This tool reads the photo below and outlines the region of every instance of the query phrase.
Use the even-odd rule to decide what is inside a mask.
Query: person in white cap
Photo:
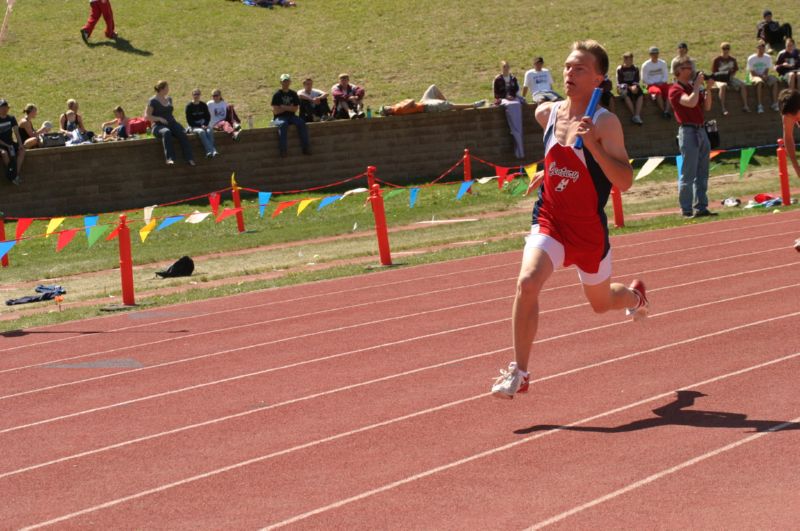
[[[641,69],[641,81],[644,83],[651,100],[656,102],[660,109],[664,118],[669,118],[669,107],[668,94],[670,86],[668,69],[665,61],[659,58],[660,50],[653,45],[649,50],[650,59],[642,64]]]
[[[279,144],[280,156],[284,157],[288,156],[288,128],[291,124],[296,126],[300,137],[303,154],[307,155],[311,154],[307,123],[296,114],[299,108],[300,102],[299,96],[295,91],[290,89],[291,81],[291,77],[288,73],[280,75],[281,88],[273,95],[271,103],[274,115],[274,122],[278,125],[279,133]]]

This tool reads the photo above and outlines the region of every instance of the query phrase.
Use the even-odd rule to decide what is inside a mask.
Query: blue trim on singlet
[[[598,200],[596,212],[602,225],[605,236],[605,243],[603,257],[605,257],[610,249],[610,245],[608,233],[608,222],[605,210],[611,190],[612,185],[588,149],[585,147],[580,150],[574,150],[579,158],[583,159],[592,178]],[[545,158],[551,146],[557,143],[554,133],[557,110],[562,102],[557,102],[553,104],[543,138],[545,150]],[[545,185],[539,186],[538,197],[532,212],[532,226],[538,223],[539,210],[545,198]],[[593,120],[595,124],[599,115],[608,111],[601,107],[594,113]]]

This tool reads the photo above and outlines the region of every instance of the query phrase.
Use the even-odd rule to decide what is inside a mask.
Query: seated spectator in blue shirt
[[[197,88],[192,90],[192,100],[186,105],[185,112],[187,123],[187,130],[198,136],[206,152],[207,158],[212,158],[218,155],[214,141],[213,130],[210,126],[210,114],[209,109],[206,103],[200,100],[201,94],[201,90]]]
[[[291,84],[291,78],[289,74],[282,74],[280,77],[281,87],[273,96],[271,103],[273,111],[275,117],[274,121],[277,125],[279,130],[279,142],[280,156],[285,158],[288,154],[288,127],[293,124],[297,127],[301,142],[302,150],[305,155],[311,155],[307,124],[300,118],[296,114],[300,104],[300,99],[297,93],[289,88]]]

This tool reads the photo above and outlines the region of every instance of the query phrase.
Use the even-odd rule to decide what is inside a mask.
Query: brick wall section
[[[192,169],[180,160],[172,168],[165,165],[160,142],[151,139],[29,151],[23,169],[24,183],[18,188],[0,179],[0,210],[10,217],[47,216],[99,213],[163,203],[203,194],[229,186],[231,172],[235,171],[240,185],[267,191],[291,190],[327,184],[362,173],[368,165],[376,165],[380,178],[403,184],[411,179],[436,177],[456,161],[467,147],[477,156],[499,164],[512,166],[542,158],[541,128],[535,123],[532,112],[526,112],[524,121],[526,161],[516,160],[504,113],[500,108],[311,124],[312,156],[301,155],[296,131],[290,129],[289,158],[278,157],[277,129],[260,129],[244,131],[238,144],[222,133],[216,137],[221,156],[213,160],[205,160],[199,141],[192,139],[198,166]],[[720,117],[718,100],[709,116],[719,121],[723,148],[773,144],[780,134],[779,114],[768,109],[763,115],[741,113],[737,94],[729,94],[729,116]],[[659,117],[654,104],[645,102],[644,126],[631,125],[629,111],[618,101],[617,110],[624,127],[627,147],[631,157],[676,154],[676,123]],[[474,175],[492,175],[491,171],[480,164],[473,164]]]

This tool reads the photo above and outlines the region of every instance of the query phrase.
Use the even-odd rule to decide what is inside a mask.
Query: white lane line
[[[138,343],[120,347],[26,365],[8,368],[0,370],[0,374],[39,367],[96,356],[157,345],[190,338],[268,324],[284,320],[310,317],[322,313],[337,312],[360,305],[354,305],[293,316],[289,316],[219,329],[207,330],[200,332],[143,343]],[[624,277],[690,267],[711,263],[773,252],[786,250],[785,246],[769,249],[693,262],[660,268],[619,275],[617,277]],[[482,286],[516,280],[516,276],[503,279],[497,279],[465,286],[461,286],[423,293],[404,296],[393,299],[386,299],[380,302],[388,302],[402,299]],[[579,282],[543,289],[542,293],[579,286]],[[617,263],[636,259],[634,256],[630,258],[617,260]],[[671,254],[677,251],[669,251],[662,254]],[[361,303],[360,306],[374,304],[372,303]],[[683,249],[679,252],[689,251],[693,249]],[[558,271],[568,271],[566,268]]]
[[[216,469],[93,506],[22,528],[26,530],[35,529],[55,524],[130,501],[247,466],[265,461],[278,456],[316,446],[355,434],[403,421],[428,413],[489,396],[489,392],[481,394],[404,416],[341,433]],[[535,434],[515,441],[408,477],[304,513],[271,525],[264,529],[270,529],[285,526],[395,488],[485,457],[493,455],[563,430],[554,430]],[[725,374],[663,393],[570,423],[566,427],[577,426],[673,395],[677,390],[705,385],[736,376],[785,361],[800,357],[800,351],[793,354]]]
[[[276,529],[308,518],[364,499],[396,488],[453,468],[499,453],[547,436],[564,431],[563,429],[555,429],[550,431],[541,432],[525,438],[434,468],[333,503],[270,525],[263,529],[267,530]],[[699,382],[687,385],[598,414],[575,421],[565,426],[565,428],[574,427],[674,395],[677,391],[687,388],[694,388],[707,385],[769,366],[794,359],[800,356],[800,351],[789,355],[756,365],[721,375]],[[69,519],[118,503],[139,497],[139,494],[116,500],[95,508],[90,508],[46,522],[41,525],[48,525]],[[157,488],[150,490],[160,492]]]
[[[532,531],[552,525],[576,514],[616,498],[701,462],[754,441],[769,434],[794,426],[800,421],[800,417],[793,419],[724,446],[718,448],[651,475],[617,490],[544,520],[535,524],[528,529]]]
[[[518,258],[513,262],[468,270],[449,272],[425,277],[421,277],[352,288],[327,293],[315,294],[284,300],[209,312],[192,316],[183,316],[158,321],[154,321],[110,330],[102,333],[110,333],[171,323],[188,319],[199,318],[264,307],[272,305],[307,300],[314,298],[346,293],[436,278],[504,267],[518,264]],[[725,229],[691,234],[660,240],[661,241],[671,241],[688,237],[704,237],[733,231],[774,226],[793,222],[785,217],[776,222],[772,217],[767,223],[748,223],[745,228],[737,227]],[[85,333],[72,336],[0,349],[0,352],[10,351],[60,342],[85,337]],[[627,245],[615,245],[614,249],[620,249],[653,243],[659,243],[650,240]],[[173,306],[183,307],[195,304],[207,303],[209,301],[192,301],[187,303],[161,308],[157,311],[163,311]],[[652,230],[651,233],[658,233],[662,231],[677,232],[684,228],[691,228],[687,226]],[[271,288],[265,290],[231,295],[225,298],[229,298],[248,296],[254,293],[268,292]],[[641,233],[632,233],[614,237],[614,241],[636,235]],[[441,264],[425,264],[414,267],[418,269],[433,267]],[[468,260],[473,260],[477,257],[467,257],[448,262],[453,263]],[[87,319],[80,322],[86,323],[99,319],[111,318],[107,316],[96,318]],[[341,281],[342,279],[329,279],[318,284]],[[389,274],[394,273],[389,270],[375,273],[374,275]],[[42,327],[34,330],[42,330],[61,325],[52,325],[48,327]],[[739,220],[723,221],[722,223],[731,224]],[[747,240],[763,238],[762,234]]]
[[[60,383],[1,396],[0,401],[18,397],[91,382],[142,371],[151,370],[247,350],[305,338],[318,335],[386,322],[435,313],[441,311],[448,311],[478,304],[485,304],[513,298],[513,295],[495,298],[407,315],[394,317],[370,322],[331,329],[255,344],[210,353],[131,369],[125,369],[120,371],[87,378]],[[651,289],[650,293],[697,284],[779,269],[786,267],[794,267],[800,265],[797,261],[786,264],[703,279]],[[543,311],[539,314],[544,314],[586,306],[588,303],[584,302]],[[355,351],[327,356],[309,361],[314,362],[331,359],[355,352],[360,352],[365,349],[359,349]],[[283,368],[279,367],[255,373],[261,374]],[[308,361],[294,363],[289,366],[294,367],[308,362]],[[250,375],[243,375],[232,378],[236,379]],[[505,319],[492,322],[501,322]]]

